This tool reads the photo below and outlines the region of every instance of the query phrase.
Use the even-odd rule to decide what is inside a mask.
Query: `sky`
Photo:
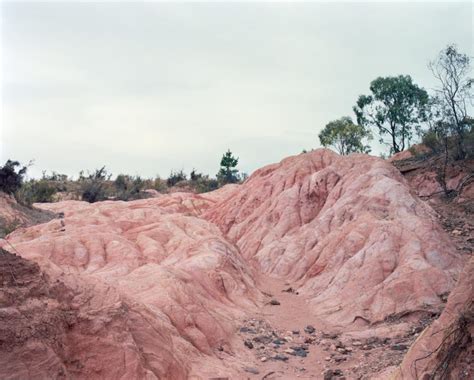
[[[352,108],[360,94],[368,94],[370,81],[379,76],[407,74],[428,91],[437,85],[426,65],[449,43],[456,43],[461,51],[473,56],[473,7],[471,2],[323,3],[142,3],[80,2],[26,3],[2,1],[1,6],[1,109],[0,158],[3,163],[8,158],[25,162],[35,160],[29,174],[39,176],[44,169],[75,176],[81,170],[91,170],[106,165],[110,172],[167,177],[171,170],[197,171],[216,175],[221,155],[229,148],[240,159],[238,169],[249,174],[259,167],[319,146],[318,133],[330,121],[346,115],[353,117]]]

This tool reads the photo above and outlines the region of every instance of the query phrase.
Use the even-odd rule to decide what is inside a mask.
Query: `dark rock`
[[[290,348],[294,350],[301,350],[308,351],[309,349],[309,347],[305,345],[301,345],[299,346],[291,346]]]
[[[280,305],[280,302],[278,300],[274,299],[273,298],[270,302],[271,305],[276,305],[274,306],[279,305]]]
[[[255,342],[265,344],[271,343],[273,339],[271,336],[265,335],[260,335],[253,338],[254,343]]]
[[[309,334],[313,334],[315,332],[315,328],[313,326],[309,325],[305,327],[304,330],[305,332]]]
[[[300,333],[300,331],[298,330],[294,330],[293,329],[292,334],[297,335],[301,334]]]
[[[328,339],[336,339],[338,336],[338,334],[334,333],[323,333],[323,338]]]
[[[396,345],[392,345],[391,348],[393,350],[399,351],[403,351],[408,349],[408,346],[404,344],[394,344]]]
[[[286,361],[290,358],[288,356],[280,354],[278,354],[274,356],[273,355],[272,359],[282,361]]]
[[[324,380],[331,380],[342,377],[343,375],[343,374],[342,370],[338,369],[332,370],[333,369],[329,369],[324,372]]]
[[[273,343],[277,345],[281,345],[286,343],[286,340],[281,338],[280,338],[273,340]]]
[[[338,363],[342,362],[347,360],[346,357],[340,356],[335,356],[334,359],[335,362]]]
[[[254,347],[253,343],[249,340],[245,340],[244,343],[244,345],[250,349],[253,349]]]
[[[369,345],[374,345],[378,343],[380,343],[380,339],[377,337],[371,337],[366,340],[366,344]]]
[[[251,367],[243,367],[244,371],[250,373],[255,374],[259,374],[259,370],[255,368]]]
[[[297,349],[299,350],[293,350],[292,355],[302,357],[306,357],[308,353],[307,351],[302,349]]]
[[[255,330],[251,328],[245,327],[241,327],[239,331],[242,333],[250,333],[255,334]]]

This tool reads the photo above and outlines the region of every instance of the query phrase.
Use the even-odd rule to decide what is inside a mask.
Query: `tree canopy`
[[[318,136],[322,145],[326,147],[331,146],[335,148],[340,155],[347,155],[351,153],[370,153],[370,147],[364,143],[364,140],[371,139],[371,134],[367,129],[360,125],[354,124],[351,118],[346,116],[328,123]]]
[[[0,190],[8,194],[13,194],[22,187],[23,180],[27,170],[27,166],[21,166],[18,161],[7,160],[4,166],[0,167]]]
[[[234,168],[237,166],[239,158],[234,157],[231,151],[227,150],[222,157],[220,163],[220,169],[217,175],[218,181],[223,184],[231,183],[235,183],[239,181],[238,170]]]
[[[371,95],[361,95],[353,109],[357,117],[357,123],[367,128],[374,128],[378,131],[380,138],[380,142],[390,145],[391,153],[396,153],[404,150],[412,138],[414,130],[419,128],[426,119],[427,108],[429,101],[428,93],[414,83],[409,75],[402,75],[394,77],[380,77],[372,81],[370,85]],[[384,138],[387,134],[389,138],[389,143]]]
[[[458,153],[458,158],[464,158],[466,154],[466,149],[464,146],[465,135],[471,128],[471,119],[468,114],[468,105],[472,105],[472,100],[474,96],[472,91],[474,80],[470,76],[471,70],[470,59],[468,55],[459,53],[455,45],[449,45],[440,52],[436,60],[429,63],[429,67],[439,84],[436,90],[436,98],[433,104],[436,108],[436,112],[439,119],[438,124],[442,124],[446,126],[445,133],[455,137]]]

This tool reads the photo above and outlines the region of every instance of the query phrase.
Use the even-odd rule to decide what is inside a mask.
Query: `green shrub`
[[[54,196],[57,192],[56,188],[54,184],[47,180],[42,179],[40,180],[32,180],[25,183],[23,185],[16,193],[15,196],[18,202],[25,205],[30,206],[34,203],[46,203],[54,201]]]
[[[438,135],[434,130],[427,130],[422,137],[422,144],[429,148],[434,152],[439,152],[443,150],[443,143],[442,141]]]
[[[0,191],[9,194],[13,194],[21,188],[23,181],[25,175],[27,170],[27,166],[22,167],[18,161],[7,160],[4,166],[0,167]]]
[[[22,225],[21,221],[17,219],[8,222],[2,218],[0,218],[0,238],[3,238],[15,230]]]
[[[170,175],[167,180],[167,184],[169,188],[170,187],[174,186],[178,183],[182,181],[186,181],[187,177],[183,170],[179,170],[181,171],[171,171]]]
[[[166,193],[168,190],[167,180],[164,180],[159,177],[161,176],[156,176],[156,178],[152,181],[152,185],[151,187],[161,193]]]
[[[140,176],[132,176],[119,174],[114,182],[114,186],[117,192],[116,197],[121,200],[130,200],[142,198],[141,190],[143,190],[145,186],[145,181],[142,180]]]
[[[218,180],[210,178],[209,177],[208,175],[201,175],[201,177],[200,177],[194,181],[191,181],[191,184],[197,193],[203,193],[211,191],[216,190],[219,186]]]
[[[86,178],[81,171],[79,178],[80,185],[81,199],[90,203],[101,201],[107,199],[106,185],[106,181],[110,179],[111,175],[107,171],[104,167],[97,169],[91,174],[89,174]]]

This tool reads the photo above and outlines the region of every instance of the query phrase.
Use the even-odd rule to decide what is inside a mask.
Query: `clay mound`
[[[395,375],[395,379],[470,379],[474,373],[474,365],[472,361],[474,350],[474,259],[471,259],[464,269],[456,286],[450,295],[445,309],[439,318],[428,328],[423,332],[408,352]]]
[[[288,158],[279,163],[258,170],[233,195],[209,209],[205,214],[206,218],[219,226],[229,239],[237,245],[244,256],[258,271],[298,281],[304,294],[310,297],[315,312],[334,324],[344,326],[351,324],[371,324],[420,312],[433,312],[442,306],[441,296],[453,287],[462,264],[450,245],[447,237],[438,225],[430,208],[411,194],[406,182],[395,167],[381,159],[364,155],[340,156],[328,150],[317,151]]]
[[[152,327],[142,328],[140,341],[130,348],[130,355],[142,355],[144,351],[151,353],[140,362],[157,377],[173,374],[173,378],[185,378],[196,371],[202,373],[209,369],[215,373],[233,371],[214,361],[216,351],[230,351],[229,339],[236,327],[234,321],[244,315],[244,310],[254,307],[259,294],[255,287],[252,274],[247,268],[235,247],[227,242],[217,227],[191,214],[200,214],[200,208],[213,201],[193,195],[175,194],[171,196],[130,202],[117,202],[109,201],[92,204],[72,201],[43,205],[44,209],[64,212],[64,218],[10,234],[8,243],[3,243],[6,248],[13,246],[23,257],[37,262],[48,275],[54,278],[67,277],[71,282],[70,286],[85,299],[91,286],[107,289],[106,293],[94,295],[98,305],[114,301],[108,313],[121,315],[123,306],[129,314],[142,316]],[[97,361],[82,361],[81,373],[97,378],[109,377],[144,378],[137,368],[131,377],[128,364],[118,372],[109,372],[109,368],[99,362],[110,354],[108,345],[95,345]],[[110,325],[108,314],[90,317],[90,330],[96,333],[103,330],[107,336],[115,331],[128,331],[130,315]],[[151,339],[147,335],[150,328],[157,331],[158,337]],[[199,359],[202,354],[209,356],[205,364]],[[128,306],[119,305],[123,299],[129,299]],[[77,352],[86,352],[84,344]],[[155,339],[161,342],[156,346]]]
[[[76,378],[82,379],[95,378],[184,378],[188,367],[186,353],[194,350],[188,343],[179,341],[173,331],[173,326],[165,319],[159,320],[145,307],[125,299],[112,289],[97,282],[87,284],[76,278],[65,276],[53,280],[34,263],[2,250],[0,254],[1,313],[0,318],[0,375],[1,379]]]

